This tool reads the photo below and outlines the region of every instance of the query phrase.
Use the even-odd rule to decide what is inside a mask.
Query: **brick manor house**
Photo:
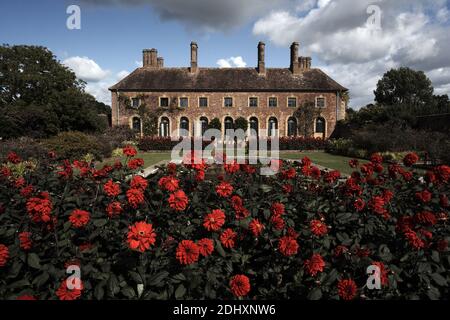
[[[143,50],[143,65],[110,89],[112,96],[112,126],[129,126],[143,135],[143,122],[138,108],[143,105],[152,114],[157,115],[159,136],[168,137],[172,135],[180,136],[179,129],[186,129],[192,137],[201,136],[211,120],[217,117],[221,122],[222,130],[232,128],[236,119],[242,117],[248,120],[249,128],[254,129],[259,136],[298,136],[298,120],[293,114],[306,103],[313,104],[319,110],[313,124],[315,137],[329,137],[334,130],[337,121],[345,118],[346,104],[342,97],[347,90],[319,69],[311,68],[311,58],[298,56],[299,44],[295,42],[291,45],[290,68],[265,68],[265,43],[258,43],[258,62],[256,68],[202,68],[198,66],[198,46],[194,41],[191,45],[191,66],[186,68],[164,68],[164,59],[158,56],[157,49]]]

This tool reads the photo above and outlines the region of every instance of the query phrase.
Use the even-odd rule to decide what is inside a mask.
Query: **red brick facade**
[[[234,70],[197,68],[197,61],[191,61],[191,68],[182,69],[176,68],[164,68],[162,58],[158,59],[156,50],[144,51],[144,67],[137,70],[121,82],[112,88],[112,117],[114,126],[127,125],[142,133],[142,126],[136,106],[133,107],[132,98],[137,99],[135,103],[144,104],[149,111],[154,110],[159,116],[159,135],[177,135],[183,118],[183,126],[188,128],[191,136],[201,136],[201,119],[209,122],[216,117],[222,122],[222,129],[226,127],[224,122],[243,117],[253,124],[257,123],[259,136],[268,136],[269,120],[275,121],[279,137],[295,133],[288,131],[288,121],[291,120],[291,129],[296,120],[293,115],[296,110],[307,102],[319,105],[324,102],[324,106],[316,106],[320,111],[319,122],[325,120],[325,133],[317,132],[314,136],[329,137],[334,130],[337,120],[345,118],[345,106],[340,95],[346,90],[319,70],[310,68],[310,59],[296,56],[296,47],[291,48],[291,60],[295,61],[294,66],[288,69],[266,69],[264,63],[264,48],[259,43],[258,68]],[[178,107],[176,112],[166,112],[160,106],[161,98],[167,98],[170,106]],[[195,43],[191,48],[191,60],[197,60],[197,47]],[[199,98],[207,98],[207,107],[201,107]],[[288,106],[288,98],[295,98],[296,106]],[[225,98],[232,98],[232,107],[225,106]],[[179,107],[182,98],[187,98],[187,106]],[[269,98],[276,99],[276,106],[269,106]],[[255,106],[250,106],[250,98],[257,98]],[[253,91],[247,82],[255,83]],[[129,103],[122,103],[128,98]]]

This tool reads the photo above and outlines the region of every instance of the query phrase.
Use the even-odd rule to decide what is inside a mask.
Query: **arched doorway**
[[[268,135],[269,137],[273,137],[277,136],[278,126],[278,122],[277,118],[273,117],[270,117],[268,123]]]
[[[293,137],[297,136],[298,132],[297,118],[291,117],[288,120],[288,131],[287,133],[289,137]]]
[[[230,117],[226,117],[224,123],[225,136],[227,134],[227,130],[233,130],[234,128],[234,120]]]
[[[203,136],[208,129],[209,122],[208,119],[209,118],[203,117],[200,118],[201,128],[201,135]]]
[[[185,117],[182,117],[180,120],[180,136],[185,137],[189,136],[189,119]]]
[[[159,129],[159,133],[160,137],[169,137],[170,135],[170,122],[168,118],[166,117],[162,117],[164,118],[161,118]]]
[[[250,130],[250,135],[255,136],[259,136],[259,123],[258,118],[254,117],[253,117],[251,118],[250,119],[250,126],[251,132]]]

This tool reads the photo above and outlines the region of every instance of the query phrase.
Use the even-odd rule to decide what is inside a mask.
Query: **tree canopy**
[[[73,71],[61,64],[47,48],[36,46],[14,46],[2,45],[0,49],[0,111],[2,115],[0,122],[0,138],[13,138],[21,136],[30,136],[39,138],[54,135],[60,132],[74,130],[92,132],[103,130],[107,124],[99,114],[111,114],[110,108],[85,92],[85,83],[77,78]]]

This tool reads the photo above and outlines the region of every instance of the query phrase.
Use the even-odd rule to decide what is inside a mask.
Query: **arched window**
[[[271,117],[268,122],[268,136],[270,137],[274,137],[277,135],[278,125],[278,121],[275,117]]]
[[[168,118],[166,117],[162,117],[161,120],[159,128],[159,135],[162,137],[169,137],[170,133],[169,132],[170,122]]]
[[[315,131],[316,133],[325,134],[326,130],[326,123],[324,118],[317,118],[316,120]]]
[[[202,117],[200,118],[201,128],[201,135],[203,136],[208,129],[208,122],[209,124],[208,118],[204,117]]]
[[[292,117],[291,116],[288,120],[288,136],[292,137],[293,136],[297,136],[298,131],[297,120],[296,118]]]
[[[234,128],[234,122],[232,118],[231,117],[227,117],[226,119],[225,117],[225,123],[224,127],[225,131],[225,135],[227,132],[227,130],[233,130]]]
[[[188,118],[184,117],[183,116],[180,120],[180,136],[189,136],[189,122]]]
[[[138,117],[133,117],[132,120],[132,130],[135,131],[135,132],[140,134],[141,132],[141,119]]]
[[[250,117],[250,123],[251,135],[259,136],[259,122],[257,118],[256,117],[252,117],[251,119]]]

